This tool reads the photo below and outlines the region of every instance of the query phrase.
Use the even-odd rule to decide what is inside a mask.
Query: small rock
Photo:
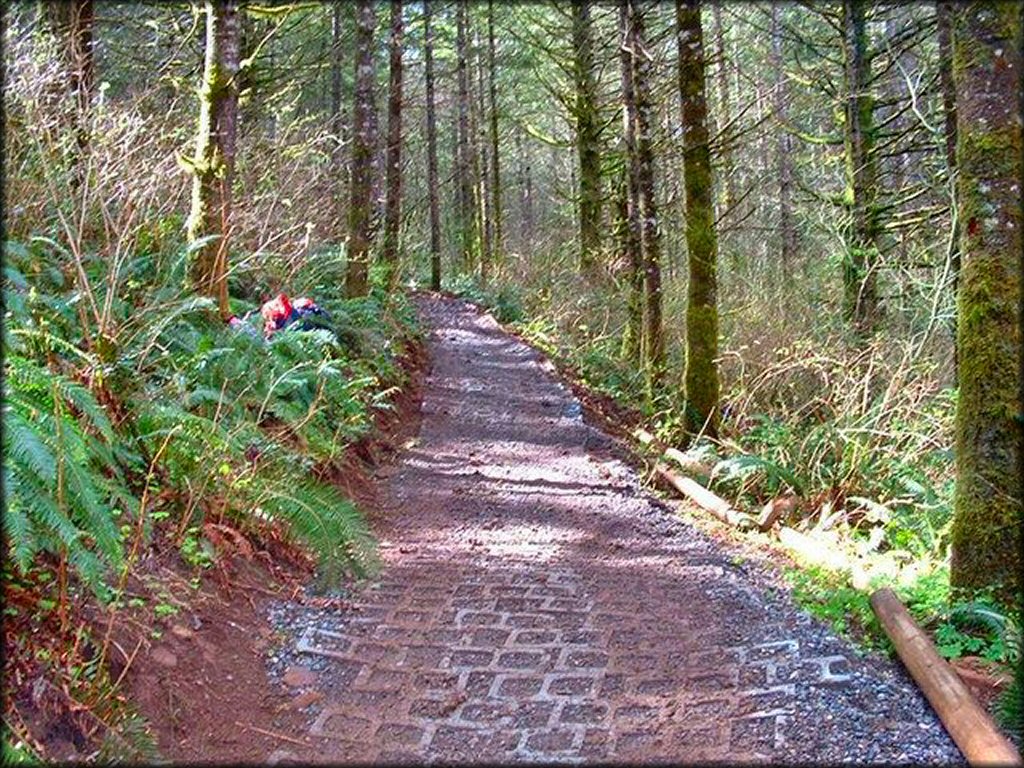
[[[165,667],[172,668],[176,667],[177,663],[176,655],[168,649],[161,646],[156,646],[150,653],[152,660],[158,664]]]
[[[313,671],[306,667],[300,666],[292,666],[287,669],[282,678],[283,682],[290,687],[300,687],[315,684],[317,677]]]
[[[188,639],[194,636],[194,631],[185,626],[180,624],[176,624],[171,627],[171,633],[180,638]]]

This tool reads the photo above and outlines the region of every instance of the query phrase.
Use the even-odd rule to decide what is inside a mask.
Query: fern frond
[[[375,541],[358,509],[331,487],[306,479],[283,476],[264,491],[260,506],[276,518],[286,522],[294,535],[318,554],[322,571],[331,579],[336,579],[346,571],[357,576],[366,576],[376,564]]]
[[[80,526],[95,542],[97,548],[107,562],[115,566],[120,564],[122,553],[120,532],[110,508],[101,503],[95,476],[80,465],[70,462],[66,467],[66,491]]]
[[[5,471],[5,501],[4,524],[7,539],[11,547],[10,554],[15,564],[23,573],[28,570],[34,557],[41,547],[38,537],[31,520],[22,507],[13,499],[8,497],[6,470]]]
[[[19,412],[8,402],[3,408],[3,452],[6,460],[12,460],[19,463],[39,477],[43,483],[54,483],[56,476],[56,461],[52,452],[42,440],[36,428]]]

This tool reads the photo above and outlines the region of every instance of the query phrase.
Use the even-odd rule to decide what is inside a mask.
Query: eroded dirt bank
[[[307,725],[272,761],[585,761],[958,762],[963,760],[916,689],[895,664],[858,654],[792,605],[786,596],[759,586],[729,552],[672,514],[668,506],[643,491],[633,471],[616,458],[609,438],[582,422],[579,403],[554,377],[540,354],[502,332],[493,320],[460,301],[423,297],[418,306],[429,326],[432,368],[424,384],[420,437],[385,474],[379,528],[385,565],[379,578],[356,589],[349,601],[320,609],[277,601],[270,618],[290,638],[270,662],[270,671],[296,698]]]

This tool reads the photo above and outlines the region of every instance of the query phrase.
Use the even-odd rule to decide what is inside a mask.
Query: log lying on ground
[[[632,434],[643,446],[652,448],[664,458],[671,459],[685,472],[695,475],[704,476],[709,476],[712,468],[675,448],[665,446],[652,434],[641,428],[637,428]]]
[[[655,471],[663,480],[721,521],[739,528],[753,527],[755,523],[751,518],[735,509],[725,500],[719,497],[692,479],[681,475],[668,466],[663,459],[672,457],[685,471],[695,474],[705,475],[710,474],[710,469],[677,449],[664,446],[655,436],[643,429],[636,429],[632,435],[644,446],[658,451],[659,459],[655,464]]]
[[[789,494],[770,501],[763,507],[760,515],[757,521],[759,531],[763,533],[768,531],[779,521],[788,518],[796,508],[797,500],[796,495]]]
[[[720,520],[736,527],[745,528],[754,524],[751,518],[735,509],[726,501],[705,488],[692,479],[682,476],[675,472],[660,460],[654,467],[659,476],[681,493]]]
[[[927,636],[915,623],[906,609],[890,588],[882,588],[873,593],[870,598],[871,606],[894,645],[903,663],[928,700],[970,765],[1021,765],[1021,757],[1015,748],[998,730],[990,718],[947,662],[942,659]]]

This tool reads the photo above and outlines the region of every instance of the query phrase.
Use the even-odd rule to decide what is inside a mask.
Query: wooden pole
[[[872,593],[870,600],[873,610],[893,643],[902,661],[970,765],[1021,765],[1021,757],[1015,748],[999,731],[991,719],[977,702],[949,664],[942,659],[927,636],[915,623],[907,610],[890,588],[882,588]]]
[[[659,461],[655,466],[655,470],[659,476],[688,498],[720,520],[733,526],[743,528],[752,527],[756,524],[750,517],[736,510],[726,501],[705,488],[695,481],[689,478],[681,476]]]

